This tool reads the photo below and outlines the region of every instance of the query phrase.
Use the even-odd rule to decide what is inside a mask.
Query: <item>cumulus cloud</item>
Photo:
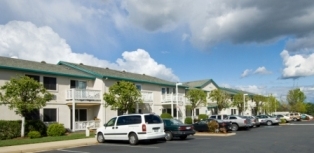
[[[244,77],[247,77],[249,74],[250,76],[250,74],[252,70],[248,69],[244,70],[244,71],[241,75],[242,79]]]
[[[288,0],[284,2],[280,0],[257,1],[237,0],[232,1],[226,0],[213,0],[209,1],[197,0],[183,0],[179,2],[168,0],[128,0],[124,8],[128,13],[128,19],[138,26],[150,31],[169,31],[175,29],[183,24],[187,24],[191,33],[191,39],[193,43],[199,46],[206,46],[224,41],[230,41],[236,43],[256,42],[261,43],[277,40],[285,36],[289,36],[293,35],[300,38],[314,31],[314,19],[314,1],[309,0],[298,2],[292,0]]]
[[[271,72],[272,71],[268,71],[265,67],[258,67],[254,72],[254,74],[270,74]]]
[[[72,51],[70,46],[67,44],[66,40],[62,38],[49,27],[48,26],[38,27],[30,22],[13,21],[4,25],[0,25],[0,56],[12,57],[16,57],[23,59],[37,61],[44,61],[55,64],[59,61],[66,61],[76,63],[82,63],[89,65],[100,67],[109,67],[113,69],[122,70],[122,69],[131,72],[150,75],[171,81],[179,81],[178,77],[174,75],[171,69],[162,64],[157,63],[145,50],[139,49],[135,51],[127,51],[122,54],[122,58],[120,58],[114,63],[100,59],[88,53],[76,53]]]
[[[282,73],[282,78],[286,79],[289,78],[296,78],[309,76],[313,76],[314,74],[314,53],[307,55],[300,55],[298,54],[292,55],[291,56],[287,50],[283,50],[280,54],[283,60],[283,63],[284,67]]]

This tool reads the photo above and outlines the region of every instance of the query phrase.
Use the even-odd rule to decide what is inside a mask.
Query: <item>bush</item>
[[[208,119],[208,115],[204,114],[199,114],[198,117],[199,120],[204,120]]]
[[[209,132],[216,132],[216,131],[219,127],[219,123],[218,125],[217,121],[213,120],[209,122],[208,125]]]
[[[20,137],[21,135],[21,121],[19,120],[14,121],[0,120],[0,140],[12,139],[13,138]]]
[[[41,135],[39,131],[30,131],[29,133],[28,131],[28,136],[30,139],[39,138],[41,137]]]
[[[284,119],[280,119],[281,124],[282,123],[286,123],[286,120]]]
[[[311,119],[307,116],[306,115],[305,120],[309,120]]]
[[[63,125],[64,124],[54,123],[50,125],[49,126],[47,130],[47,135],[50,136],[61,136],[65,134],[66,130]]]
[[[190,117],[186,117],[184,123],[187,124],[192,124],[192,118]]]
[[[174,118],[170,115],[172,114],[166,113],[162,113],[160,116],[161,118],[165,119]]]
[[[41,136],[46,136],[47,134],[47,126],[40,120],[29,120],[25,121],[25,133],[27,136],[28,132],[33,131],[37,131],[39,132]]]

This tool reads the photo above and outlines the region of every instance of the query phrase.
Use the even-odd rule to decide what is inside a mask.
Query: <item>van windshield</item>
[[[144,116],[145,120],[145,123],[150,124],[158,124],[162,123],[162,121],[159,116],[155,115],[146,115]]]

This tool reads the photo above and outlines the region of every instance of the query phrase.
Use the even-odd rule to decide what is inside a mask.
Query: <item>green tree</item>
[[[306,112],[305,113],[310,115],[314,115],[314,104],[309,102],[307,103],[306,104]]]
[[[298,88],[299,89],[295,89],[289,90],[289,91],[287,95],[287,101],[291,108],[291,111],[295,112],[299,112],[304,111],[303,108],[304,110],[303,104],[304,106],[304,102],[306,98],[305,94]]]
[[[43,86],[43,85],[33,79],[26,76],[19,76],[11,79],[7,82],[0,88],[3,92],[0,92],[0,104],[4,105],[8,105],[9,109],[14,109],[16,113],[22,117],[21,136],[24,137],[24,128],[25,116],[29,114],[32,110],[39,109],[46,105],[46,102],[51,100],[54,96],[48,92]]]
[[[204,91],[200,89],[190,89],[186,94],[186,98],[189,100],[190,104],[187,108],[191,109],[192,111],[192,119],[194,119],[195,113],[195,108],[200,107],[198,106],[202,105],[206,106],[207,104],[206,94],[205,91]]]
[[[255,107],[254,112],[255,116],[256,114],[257,116],[262,109],[262,106],[265,101],[266,101],[266,97],[261,95],[253,95],[253,100],[255,103]]]
[[[221,111],[221,110],[229,107],[230,95],[229,95],[225,92],[221,90],[217,89],[211,91],[209,96],[212,101],[216,101],[217,103],[217,107],[220,113]]]
[[[239,93],[235,95],[234,94],[233,99],[231,105],[231,106],[236,107],[237,107],[238,111],[239,109],[239,114],[242,114],[243,110],[243,94]]]
[[[140,104],[142,103],[142,99],[141,92],[136,88],[135,84],[130,82],[124,81],[120,81],[118,82],[117,82],[109,88],[109,93],[104,93],[104,99],[106,103],[105,102],[105,107],[111,106],[113,110],[120,110],[124,113],[130,112],[130,111],[136,107],[136,105]]]

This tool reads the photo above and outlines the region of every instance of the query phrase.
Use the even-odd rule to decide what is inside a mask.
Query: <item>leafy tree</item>
[[[7,82],[0,88],[3,92],[0,92],[0,106],[1,104],[6,105],[8,105],[9,109],[14,109],[16,113],[22,117],[22,123],[21,136],[24,137],[24,127],[25,117],[31,112],[36,109],[39,109],[46,105],[46,102],[51,100],[53,97],[43,86],[43,85],[33,79],[26,76],[19,76],[11,79]]]
[[[287,97],[287,101],[288,103],[291,107],[291,111],[297,112],[301,112],[305,110],[302,109],[304,109],[303,104],[304,106],[304,102],[306,98],[305,94],[298,88],[299,89],[295,89],[289,90]]]
[[[256,108],[254,110],[254,114],[257,115],[258,115],[258,114],[262,109],[263,104],[266,100],[266,97],[262,95],[253,95],[253,100],[255,103]]]
[[[106,102],[105,107],[111,106],[112,108],[116,110],[120,110],[124,113],[130,112],[130,111],[136,107],[136,105],[142,103],[142,98],[141,93],[136,87],[133,83],[125,81],[121,81],[117,82],[109,88],[109,93],[104,93],[104,98],[103,98]]]
[[[186,98],[190,101],[190,105],[187,107],[185,107],[192,110],[192,119],[194,119],[195,113],[195,108],[196,108],[203,104],[204,105],[206,105],[207,104],[206,95],[205,91],[204,91],[200,89],[192,89],[188,90],[188,91],[186,95]]]
[[[239,93],[233,96],[233,100],[231,104],[231,106],[237,107],[239,111],[239,114],[242,114],[244,106],[243,99],[244,95],[243,93]],[[249,98],[245,98],[245,103],[247,103],[248,99]]]
[[[310,115],[314,115],[314,104],[312,103],[306,103],[306,112],[305,113]]]
[[[216,101],[217,103],[217,107],[220,113],[221,111],[221,110],[229,107],[230,95],[229,95],[225,92],[221,90],[217,89],[211,91],[209,96],[212,101]]]

